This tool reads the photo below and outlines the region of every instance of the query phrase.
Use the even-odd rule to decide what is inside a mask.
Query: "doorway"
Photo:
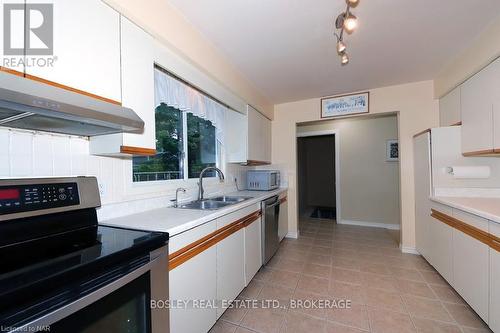
[[[309,218],[328,219],[334,221],[338,218],[339,212],[337,183],[338,163],[338,138],[335,132],[329,133],[302,133],[297,139],[298,177],[299,209],[299,216]]]

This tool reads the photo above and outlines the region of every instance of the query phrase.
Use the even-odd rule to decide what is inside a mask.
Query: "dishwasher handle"
[[[266,205],[265,207],[266,209],[274,207],[280,205],[280,202],[278,201],[270,205]]]

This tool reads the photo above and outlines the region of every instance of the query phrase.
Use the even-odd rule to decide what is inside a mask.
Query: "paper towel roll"
[[[486,179],[490,177],[491,171],[489,166],[453,166],[449,168],[449,172],[454,178],[459,179]]]

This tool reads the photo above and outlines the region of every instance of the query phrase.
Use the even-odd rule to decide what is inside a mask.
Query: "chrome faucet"
[[[220,182],[223,182],[225,178],[224,174],[219,168],[213,167],[207,167],[203,169],[200,174],[199,181],[198,186],[199,184],[199,191],[198,200],[203,200],[204,198],[203,179],[203,175],[208,171],[216,171],[219,177]]]
[[[179,203],[178,198],[179,192],[186,193],[186,189],[184,188],[177,188],[176,191],[175,199],[170,201],[173,201],[174,203],[173,207],[176,208],[178,207],[178,201]]]

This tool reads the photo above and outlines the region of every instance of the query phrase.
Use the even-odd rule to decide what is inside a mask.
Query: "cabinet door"
[[[121,101],[120,84],[120,29],[119,14],[103,2],[99,0],[52,0],[53,6],[54,38],[54,55],[56,59],[52,67],[48,66],[32,66],[26,67],[26,74],[34,76],[116,101]],[[27,0],[27,4],[40,2],[37,0]]]
[[[462,152],[465,153],[487,151],[493,150],[493,127],[492,123],[493,111],[494,87],[496,79],[495,76],[495,66],[490,65],[475,75],[464,83],[461,88],[461,103],[462,125]]]
[[[415,217],[416,245],[417,251],[427,259],[430,244],[429,240],[431,236],[429,228],[431,216],[430,200],[431,190],[431,173],[430,150],[430,133],[426,133],[419,136],[414,139],[414,166],[415,194]]]
[[[493,105],[493,124],[494,130],[493,128],[494,134],[494,148],[496,153],[500,153],[500,100]],[[499,98],[500,99],[500,95]]]
[[[453,281],[452,285],[457,291],[478,314],[483,320],[488,321],[489,283],[489,246],[481,242],[457,229],[453,229]],[[457,219],[467,224],[484,231],[488,233],[488,221],[461,211],[454,209],[453,216]]]
[[[428,260],[441,275],[451,284],[453,280],[453,272],[452,268],[453,260],[453,246],[452,241],[453,229],[446,224],[432,217],[429,220],[429,243]],[[451,208],[433,203],[431,207],[452,217],[452,212]]]
[[[216,246],[209,248],[170,271],[169,277],[170,281],[169,286],[170,302],[180,301],[207,300],[215,300],[217,295],[216,290],[216,266],[217,262],[216,251]],[[170,309],[170,332],[174,333],[189,332],[208,332],[215,323],[217,316],[216,310],[209,307],[203,308],[191,308],[192,304],[188,304],[187,308],[177,308],[175,307]]]
[[[288,202],[286,196],[285,199],[280,205],[280,208],[278,224],[278,231],[279,241],[283,240],[288,232]]]
[[[2,41],[0,44],[0,53],[2,61],[0,63],[0,68],[3,69],[13,70],[22,73],[24,72],[24,56],[25,40],[24,36],[25,22],[24,9],[20,6],[24,6],[24,0],[0,0],[0,7],[2,8],[2,24],[0,24],[0,36],[2,36]],[[9,40],[10,38],[10,43],[6,40],[3,39],[7,37],[5,29],[9,29],[10,33]],[[10,21],[10,26],[7,26],[7,22],[3,20],[8,14]],[[3,47],[6,46],[17,54],[5,54],[11,52]],[[9,10],[5,5],[12,6]]]
[[[495,244],[495,247],[490,247],[489,251],[490,259],[490,292],[489,315],[489,325],[491,329],[495,332],[500,332],[500,263],[500,244]],[[496,236],[500,238],[500,224],[493,222],[489,222],[489,233]]]
[[[244,229],[239,230],[218,243],[216,247],[217,251],[217,258],[216,262],[217,270],[217,300],[222,301],[231,301],[235,299],[243,289],[245,285],[245,268]],[[217,318],[221,316],[226,309],[219,307],[217,309]]]
[[[440,126],[450,126],[459,123],[461,120],[460,94],[460,87],[457,87],[439,100]]]
[[[245,285],[247,285],[255,275],[260,268],[262,264],[261,247],[261,218],[259,218],[246,227],[244,231],[245,233]]]
[[[271,122],[255,109],[248,105],[248,156],[248,160],[254,161],[267,162],[271,162]]]
[[[145,123],[144,132],[140,134],[134,134],[128,133],[124,134],[123,144],[127,146],[156,149],[155,134],[155,113],[154,80],[154,40],[150,35],[124,17],[122,15],[121,20],[121,60],[122,82],[122,102],[123,106],[131,108],[137,113]]]
[[[248,154],[248,121],[245,115],[235,111],[227,109],[226,114],[226,119],[225,146],[227,157],[229,163],[246,163]]]

